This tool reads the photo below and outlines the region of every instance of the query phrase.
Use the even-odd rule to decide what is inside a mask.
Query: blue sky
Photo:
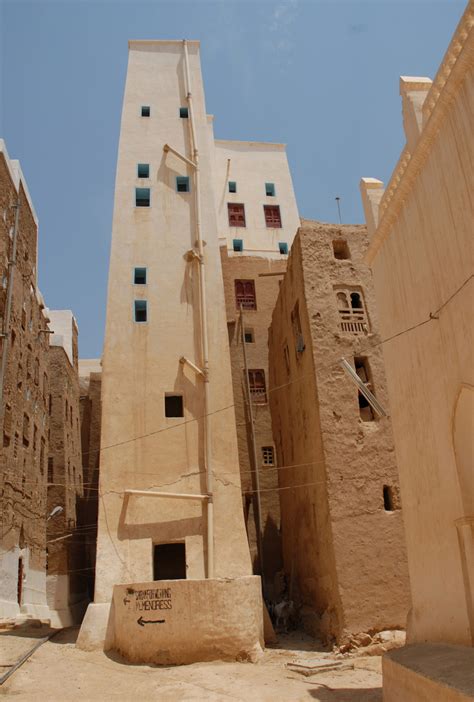
[[[19,158],[40,220],[39,283],[49,308],[72,308],[80,326],[80,357],[99,357],[102,347],[117,145],[127,59],[127,39],[199,38],[208,112],[214,114],[216,138],[286,142],[300,214],[307,218],[337,222],[336,195],[340,196],[343,222],[363,222],[358,186],[361,175],[388,180],[404,142],[398,86],[399,75],[434,75],[466,4],[456,0],[377,0],[365,1],[313,0],[189,2],[175,1],[67,0],[46,1],[0,0],[0,136],[5,139],[11,158]]]

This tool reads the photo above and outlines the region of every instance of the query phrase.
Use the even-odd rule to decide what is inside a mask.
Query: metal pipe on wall
[[[204,375],[204,419],[205,425],[204,438],[205,446],[204,457],[206,477],[206,487],[208,496],[207,509],[207,578],[214,578],[214,525],[213,502],[213,484],[211,446],[211,436],[209,410],[209,365],[207,308],[204,251],[201,230],[200,177],[199,162],[199,156],[194,119],[194,110],[193,106],[187,42],[183,40],[185,72],[185,80],[188,108],[188,115],[192,156],[195,167],[194,171],[195,179],[196,240],[199,256],[199,292],[200,306],[202,367]]]

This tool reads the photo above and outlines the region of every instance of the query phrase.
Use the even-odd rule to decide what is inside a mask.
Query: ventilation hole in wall
[[[383,493],[384,507],[385,511],[393,511],[394,507],[393,506],[393,496],[392,489],[390,486],[384,485],[383,488]]]

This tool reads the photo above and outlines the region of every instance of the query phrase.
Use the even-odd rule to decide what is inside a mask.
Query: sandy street
[[[117,656],[100,652],[85,652],[74,647],[77,629],[63,631],[40,647],[0,688],[0,696],[20,702],[26,701],[55,702],[120,700],[174,702],[237,700],[257,702],[295,702],[309,700],[323,702],[382,702],[381,657],[369,657],[349,659],[354,669],[328,672],[306,677],[289,669],[286,664],[297,661],[303,664],[329,655],[310,649],[315,646],[311,639],[300,635],[290,635],[281,640],[278,648],[267,649],[259,663],[202,663],[177,667],[158,667],[129,665]]]

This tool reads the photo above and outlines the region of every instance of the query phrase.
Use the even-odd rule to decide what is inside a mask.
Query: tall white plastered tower
[[[131,41],[122,117],[116,181],[103,368],[99,514],[95,598],[87,613],[79,641],[86,646],[104,641],[114,585],[181,579],[191,588],[218,578],[238,578],[251,575],[251,565],[243,518],[230,367],[212,171],[213,135],[205,107],[199,55],[199,41]]]

